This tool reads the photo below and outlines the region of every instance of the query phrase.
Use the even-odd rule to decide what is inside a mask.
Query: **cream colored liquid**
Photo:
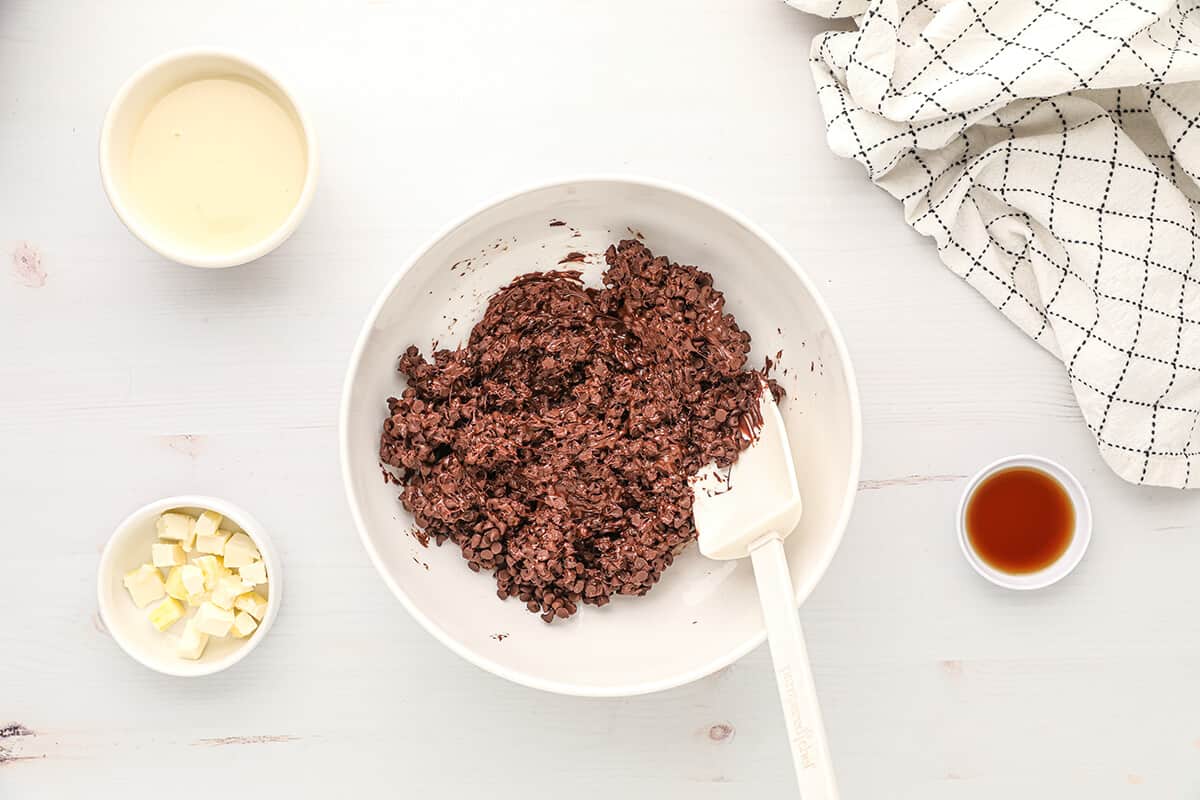
[[[198,80],[180,86],[163,97],[151,109],[133,137],[128,170],[128,199],[135,213],[164,240],[189,251],[210,254],[230,253],[263,241],[283,223],[297,203],[307,172],[306,144],[299,123],[283,106],[251,82],[232,77]]]

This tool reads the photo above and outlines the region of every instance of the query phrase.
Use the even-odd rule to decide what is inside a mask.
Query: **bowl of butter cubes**
[[[261,526],[247,512],[228,502],[214,497],[182,496],[155,501],[134,512],[119,525],[102,553],[99,570],[98,595],[101,618],[114,639],[131,657],[150,668],[169,675],[196,676],[222,671],[241,660],[264,638],[276,615],[282,593],[279,560]]]

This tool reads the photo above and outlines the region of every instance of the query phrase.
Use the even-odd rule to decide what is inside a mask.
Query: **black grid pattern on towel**
[[[832,148],[862,163],[871,178],[903,202],[908,223],[936,240],[941,258],[1037,341],[1062,359],[1086,421],[1109,465],[1129,481],[1176,486],[1200,486],[1200,303],[1197,210],[1200,205],[1200,102],[1179,83],[1200,78],[1200,0],[1175,3],[1164,11],[1161,2],[1020,0],[910,0],[906,2],[795,0],[795,4],[828,16],[859,14],[857,31],[823,33],[813,44],[813,69]],[[880,59],[880,41],[896,43],[892,60]],[[945,20],[947,5],[957,6],[957,27]]]

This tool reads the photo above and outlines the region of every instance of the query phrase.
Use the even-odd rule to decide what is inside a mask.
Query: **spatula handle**
[[[795,598],[781,536],[773,534],[753,547],[751,556],[790,742],[802,800],[835,800],[839,797],[826,735],[807,652],[796,608]]]

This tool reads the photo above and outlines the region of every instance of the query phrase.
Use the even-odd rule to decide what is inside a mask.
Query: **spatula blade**
[[[793,530],[801,517],[802,504],[789,442],[778,407],[770,391],[764,387],[760,401],[762,425],[752,432],[754,439],[729,470],[719,470],[713,463],[701,470],[693,480],[694,503],[693,514],[698,533],[698,543],[701,553],[707,557],[722,560],[746,557],[753,544],[772,531],[785,536]]]

